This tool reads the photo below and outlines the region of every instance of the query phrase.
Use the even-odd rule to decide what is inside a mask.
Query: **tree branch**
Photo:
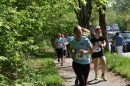
[[[74,0],[74,1],[76,5],[77,6],[78,6],[78,2],[77,4],[76,0]]]

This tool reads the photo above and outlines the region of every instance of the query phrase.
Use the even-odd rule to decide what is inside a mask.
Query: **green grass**
[[[50,58],[53,57],[53,54],[49,54],[45,57],[47,58],[40,58],[30,59],[28,64],[34,71],[35,72],[33,76],[32,77],[31,84],[32,82],[36,84],[33,86],[63,86],[63,82],[62,84],[63,81],[60,76],[59,76],[57,71],[54,67],[54,59],[52,58]],[[52,56],[50,57],[47,56]]]
[[[122,56],[115,54],[115,55],[110,53],[106,53],[107,63],[107,67],[109,70],[114,72],[122,76],[123,77],[128,78],[126,79],[130,80],[130,58],[124,57],[126,56]]]
[[[40,49],[38,51],[31,54],[29,54],[28,58],[22,58],[18,63],[17,59],[15,59],[11,60],[12,63],[16,62],[15,63],[14,66],[10,66],[12,67],[16,69],[18,69],[16,70],[21,72],[15,72],[14,70],[13,75],[15,78],[16,79],[11,79],[7,77],[6,77],[2,74],[0,74],[0,86],[63,86],[63,79],[59,76],[58,72],[54,67],[54,53],[53,48],[50,47],[48,42],[43,42],[46,43],[44,47],[40,47]],[[1,62],[4,61],[6,60],[3,60],[5,59],[1,57],[0,60]],[[6,62],[10,63],[10,61],[10,60],[7,60]],[[1,64],[0,67],[1,68],[2,68]],[[4,62],[3,62],[3,63],[7,64]],[[20,64],[20,68],[19,66]],[[23,69],[25,70],[22,70]],[[5,71],[6,73],[6,70]]]
[[[32,57],[34,58],[29,58],[25,60],[27,62],[25,62],[28,67],[27,68],[26,73],[23,78],[18,79],[13,81],[10,83],[9,83],[5,81],[0,82],[0,86],[63,86],[63,79],[59,76],[58,72],[54,67],[54,62],[53,53],[47,52],[46,51],[46,56],[44,55],[45,56],[40,58]]]

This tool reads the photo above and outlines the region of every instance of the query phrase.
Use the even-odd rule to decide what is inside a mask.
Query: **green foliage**
[[[126,0],[115,0],[113,1],[117,4],[114,4],[115,11],[116,10],[121,12],[127,10],[128,9],[130,5],[130,1]],[[124,9],[125,9],[126,10],[124,10]]]
[[[115,21],[117,18],[116,12],[113,10],[113,7],[107,7],[106,14],[106,19],[107,25],[111,25],[116,23],[116,21]]]
[[[115,55],[108,53],[106,54],[107,60],[107,68],[112,71],[120,75],[129,79],[130,81],[130,77],[129,70],[130,72],[129,66],[130,68],[130,62],[129,64],[130,60],[128,57],[121,56],[116,54]],[[113,63],[114,63],[114,64],[113,65]],[[125,69],[125,70],[124,71],[124,69]]]
[[[58,72],[57,71],[54,67],[54,65],[53,58],[50,58],[50,56],[53,57],[53,54],[49,53],[47,53],[46,56],[46,58],[39,58],[33,59],[29,59],[29,64],[27,60],[27,62],[30,67],[34,70],[36,71],[32,72],[33,76],[28,77],[31,78],[31,82],[37,85],[38,86],[43,86],[41,85],[48,86],[62,86],[62,81],[63,83],[62,79],[58,76]]]
[[[23,77],[22,74],[24,74],[24,73],[26,69],[26,65],[25,67],[24,62],[22,62],[21,58],[17,57],[11,57],[9,58],[5,57],[1,57],[0,62],[0,74],[2,74],[1,80],[3,77],[3,76],[10,80],[12,80]]]
[[[22,1],[22,0],[19,1],[11,0],[7,5],[6,1],[1,2],[1,4],[5,3],[3,4],[6,4],[1,6],[5,6],[3,11],[3,7],[1,7],[0,22],[0,31],[1,35],[0,44],[2,56],[14,56],[15,52],[14,51],[16,50],[24,52],[24,53],[30,51],[39,49],[40,46],[36,46],[40,43],[42,43],[43,39],[48,39],[54,35],[55,34],[59,32],[63,33],[67,31],[70,32],[74,31],[70,28],[73,28],[74,24],[76,24],[76,19],[74,15],[73,11],[70,11],[69,6],[66,5],[69,4],[65,1],[64,0],[59,2],[60,1],[54,0],[56,1],[51,1],[45,0],[47,1],[36,0],[30,2],[27,0]],[[52,8],[53,6],[53,10]],[[21,7],[23,8],[20,8]]]
[[[121,30],[130,30],[130,25],[129,24],[130,18],[129,14],[130,16],[130,11],[129,4],[130,6],[130,1],[126,0],[115,0],[111,2],[116,3],[111,5],[113,6],[108,7],[107,14],[107,22],[109,26],[111,23],[117,23],[119,26]]]
[[[0,57],[0,66],[1,64],[0,68],[1,72],[0,70],[0,80],[3,82],[0,82],[0,85],[2,85],[6,86],[4,85],[8,86],[6,85],[13,86],[62,86],[63,82],[62,84],[63,80],[59,77],[57,70],[54,67],[53,57],[53,53],[49,52],[45,52],[47,53],[44,56],[44,57],[39,58],[35,57],[22,60],[23,59],[17,58],[12,58]],[[9,68],[11,69],[6,69]]]
[[[57,74],[53,74],[53,75],[46,76],[44,79],[44,80],[46,83],[45,82],[46,85],[44,86],[63,86],[62,83],[63,82],[60,77],[57,77]],[[50,79],[50,77],[51,77],[51,78]]]
[[[37,71],[35,71],[29,67],[28,66],[28,65],[24,63],[24,60],[28,60],[31,56],[31,58],[36,57],[41,57],[45,58],[48,54],[45,52],[49,52],[50,50],[48,46],[51,46],[50,40],[52,36],[59,32],[63,33],[67,31],[71,33],[73,31],[73,27],[77,22],[74,12],[73,12],[71,7],[67,1],[63,0],[1,0],[0,3],[0,53],[1,57],[0,58],[0,81],[1,81],[0,85],[8,84],[12,84],[13,82],[13,86],[18,85],[20,84],[18,83],[25,84],[32,84],[33,80],[37,82],[37,80],[33,78],[38,77],[35,73]],[[46,73],[48,72],[53,75],[53,72],[57,74],[52,65],[52,61],[49,61],[46,65],[44,64],[43,66],[48,66],[45,68],[50,68],[45,71],[40,69],[41,73],[49,74]],[[38,81],[44,85],[43,78],[42,79]],[[14,85],[14,80],[16,80]],[[49,56],[52,55],[50,53]],[[41,76],[41,74],[40,73],[40,78]]]

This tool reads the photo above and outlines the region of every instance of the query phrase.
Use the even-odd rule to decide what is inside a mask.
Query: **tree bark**
[[[78,10],[74,9],[75,12],[78,20],[78,22],[80,26],[85,28],[90,29],[89,27],[89,23],[92,11],[92,9],[91,0],[87,0],[86,2],[87,2],[85,6],[82,2],[81,4],[81,0],[78,0],[78,5],[80,9],[81,10]],[[76,4],[77,4],[75,0],[74,0]]]
[[[101,4],[100,5],[101,8],[99,8],[99,24],[101,28],[102,32],[102,34],[106,42],[106,45],[105,50],[108,51],[109,51],[109,46],[107,34],[106,26],[105,13],[103,13],[103,11],[106,12],[106,6]]]

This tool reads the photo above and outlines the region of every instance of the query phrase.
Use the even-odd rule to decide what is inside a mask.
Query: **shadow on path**
[[[101,82],[104,82],[104,80],[98,80],[92,79],[94,80],[89,80],[88,83],[88,85],[92,85],[97,84]]]
[[[130,84],[126,85],[129,86],[130,86]]]

